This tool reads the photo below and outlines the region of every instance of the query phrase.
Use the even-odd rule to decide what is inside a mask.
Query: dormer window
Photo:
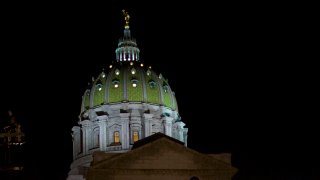
[[[119,80],[115,79],[112,81],[112,83],[114,87],[114,88],[118,88],[120,83]]]
[[[133,75],[136,74],[136,71],[133,67],[131,70],[131,74]]]
[[[137,85],[139,81],[137,79],[133,79],[131,80],[132,86],[133,87],[135,87],[133,88],[137,87]]]
[[[97,88],[99,92],[100,91],[102,90],[102,84],[97,84],[96,86],[96,90]]]
[[[147,70],[147,75],[150,76],[151,75],[151,71],[149,70]]]
[[[169,89],[168,85],[164,85],[163,88],[163,89],[166,94],[169,90]]]
[[[154,80],[150,80],[149,83],[149,87],[153,89],[154,88],[156,87],[156,82]]]
[[[120,73],[120,72],[117,68],[115,71],[116,76],[117,75],[121,74]]]

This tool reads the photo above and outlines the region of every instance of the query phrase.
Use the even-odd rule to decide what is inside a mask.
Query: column
[[[91,122],[88,120],[83,120],[85,121],[81,121],[80,124],[82,125],[83,137],[83,152],[84,150],[83,154],[86,155],[89,151],[89,146],[90,136],[89,132],[90,134],[90,130]]]
[[[184,129],[183,133],[185,146],[187,147],[187,139],[188,135],[187,137],[188,129],[189,128],[184,128]]]
[[[126,150],[129,149],[129,113],[122,113],[120,114],[121,120],[121,139],[122,149]]]
[[[106,151],[107,143],[108,145],[107,134],[106,130],[107,124],[107,116],[99,118],[98,117],[99,121],[98,120],[99,128],[99,142],[100,150],[102,151]]]
[[[77,159],[76,158],[80,150],[80,141],[79,143],[80,139],[80,127],[78,126],[74,126],[72,129],[72,133],[73,149],[73,159]]]
[[[184,131],[184,128],[182,128],[186,125],[184,123],[180,121],[181,122],[177,122],[178,128],[178,133],[177,131],[178,135],[178,140],[182,141],[183,143],[184,141],[184,135],[183,137],[184,133],[183,135]]]
[[[173,118],[171,117],[163,117],[162,119],[164,127],[165,133],[166,135],[172,137],[172,124]]]
[[[152,126],[151,122],[153,115],[154,114],[144,114],[144,131],[145,133],[143,138],[147,137],[151,135],[151,126]]]

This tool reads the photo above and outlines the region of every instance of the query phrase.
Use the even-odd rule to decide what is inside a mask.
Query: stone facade
[[[71,170],[69,173],[69,179],[72,177],[77,177],[80,175],[85,175],[92,159],[92,153],[96,151],[115,152],[126,152],[130,150],[135,141],[139,140],[159,132],[165,134],[185,143],[187,146],[187,128],[184,128],[185,124],[181,121],[178,112],[166,107],[142,103],[129,103],[124,103],[109,105],[103,105],[94,109],[87,111],[81,115],[82,120],[79,121],[79,126],[74,126],[72,129],[73,143],[73,157],[74,161],[71,166]]]

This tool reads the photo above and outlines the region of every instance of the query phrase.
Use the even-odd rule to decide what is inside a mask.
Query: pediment
[[[147,170],[150,169],[191,169],[222,170],[236,170],[231,165],[208,155],[202,154],[191,149],[166,137],[162,137],[141,146],[126,153],[117,156],[113,158],[106,159],[99,162],[92,166],[93,169],[143,169]]]

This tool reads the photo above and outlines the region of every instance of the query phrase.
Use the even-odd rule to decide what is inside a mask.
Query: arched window
[[[120,138],[119,131],[115,131],[114,134],[114,143],[120,143]]]
[[[138,131],[134,131],[133,134],[133,142],[135,142],[139,140],[139,135]]]

